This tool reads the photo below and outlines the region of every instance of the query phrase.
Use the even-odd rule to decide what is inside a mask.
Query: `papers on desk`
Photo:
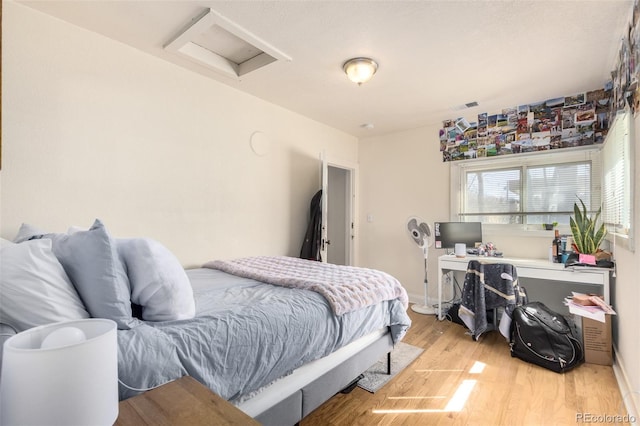
[[[579,296],[589,297],[581,293],[572,292],[572,296],[565,298],[564,304],[568,306],[570,313],[595,320],[600,322],[605,323],[607,314],[616,315],[616,313],[613,309],[598,298],[593,298],[595,305],[587,306],[578,304],[572,301],[572,297]]]

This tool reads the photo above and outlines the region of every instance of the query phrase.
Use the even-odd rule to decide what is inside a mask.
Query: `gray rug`
[[[388,382],[412,362],[424,351],[423,349],[400,341],[391,352],[391,374],[387,375],[387,357],[386,355],[364,373],[364,377],[358,383],[359,387],[369,392],[374,393]]]

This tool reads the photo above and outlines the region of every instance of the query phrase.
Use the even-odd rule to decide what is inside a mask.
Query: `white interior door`
[[[328,167],[328,192],[327,196],[328,202],[328,225],[327,234],[330,245],[328,246],[327,259],[328,263],[343,265],[350,265],[350,248],[352,236],[351,227],[350,207],[351,203],[350,170],[330,165]]]
[[[328,246],[331,244],[328,238],[328,172],[328,164],[324,150],[320,155],[321,163],[321,187],[322,191],[321,204],[321,242],[320,253],[322,262],[327,263]]]
[[[355,215],[355,188],[357,166],[344,164],[340,162],[330,161],[322,152],[321,156],[322,210],[321,257],[323,262],[346,265],[353,265],[354,249],[355,227],[354,219]]]

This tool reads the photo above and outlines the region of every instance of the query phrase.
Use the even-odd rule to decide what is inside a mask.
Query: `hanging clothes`
[[[319,190],[313,197],[310,204],[309,221],[308,227],[305,236],[300,253],[300,258],[318,261],[322,261],[320,252],[321,248],[322,216],[321,206],[322,208],[322,190]]]

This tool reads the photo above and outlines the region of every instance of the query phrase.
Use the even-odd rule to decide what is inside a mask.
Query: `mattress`
[[[410,323],[403,304],[397,300],[390,300],[352,312],[336,316],[323,296],[313,291],[287,288],[239,277],[217,270],[200,268],[187,271],[193,290],[196,306],[196,317],[188,320],[160,322],[147,322],[130,330],[119,330],[119,376],[121,380],[120,399],[135,395],[138,391],[154,387],[187,374],[192,376],[224,398],[233,402],[247,400],[265,386],[290,375],[302,366],[323,358],[365,336],[374,336],[382,330],[389,330],[395,342],[402,338]]]

